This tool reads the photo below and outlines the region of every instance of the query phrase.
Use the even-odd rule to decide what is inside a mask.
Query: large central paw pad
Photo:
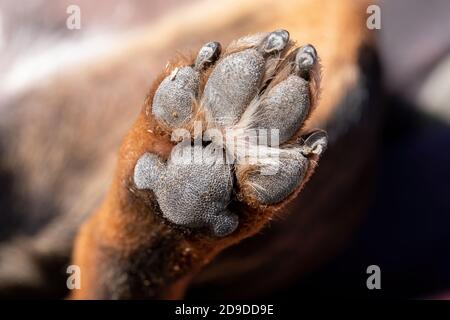
[[[311,112],[318,89],[318,59],[316,51],[310,44],[296,49],[286,30],[279,30],[268,34],[260,34],[243,38],[233,42],[221,57],[221,46],[215,41],[204,45],[190,65],[174,67],[160,83],[153,97],[151,108],[151,115],[178,141],[183,138],[173,149],[168,160],[164,161],[154,154],[146,153],[137,162],[134,173],[134,181],[137,188],[153,190],[164,218],[175,224],[190,228],[208,228],[215,236],[222,237],[231,233],[239,226],[239,217],[228,208],[231,201],[240,201],[249,206],[263,209],[281,204],[298,191],[307,177],[312,171],[327,142],[326,134],[322,131],[316,131],[301,137],[301,127]]]

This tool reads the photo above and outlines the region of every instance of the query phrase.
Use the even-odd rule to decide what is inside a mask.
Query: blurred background
[[[383,134],[382,148],[378,159],[375,190],[367,217],[347,248],[333,259],[298,282],[274,295],[292,295],[342,297],[343,291],[347,297],[403,297],[450,298],[450,2],[446,0],[388,0],[378,2],[381,8],[381,28],[376,35],[388,111]],[[81,0],[42,1],[36,0],[20,1],[0,0],[0,117],[10,94],[23,90],[32,82],[49,73],[58,73],[65,63],[86,60],[92,55],[112,48],[117,38],[163,19],[174,10],[189,6],[198,1],[174,0],[158,0],[150,1],[128,0],[93,1]],[[364,266],[378,264],[382,271],[382,290],[368,291],[360,277],[366,277]],[[66,8],[73,3],[82,7],[82,29],[70,30],[64,27],[67,19]]]

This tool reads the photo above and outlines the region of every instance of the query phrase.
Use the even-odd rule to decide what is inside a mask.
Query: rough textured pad
[[[326,150],[328,140],[325,131],[320,130],[316,130],[309,135],[305,140],[301,138],[296,141],[297,146],[293,146],[282,150],[280,154],[280,161],[277,173],[272,175],[261,175],[259,170],[254,170],[240,183],[251,185],[252,195],[256,200],[262,204],[269,205],[279,203],[295,190],[304,178],[310,161],[310,157],[319,156]]]
[[[202,106],[206,109],[211,120],[220,125],[231,125],[237,122],[247,106],[258,91],[258,86],[264,71],[265,61],[263,55],[255,49],[248,49],[243,51],[231,54],[220,61],[212,72],[208,80],[204,90],[204,96],[202,102]]]
[[[134,174],[134,180],[135,184],[138,189],[154,189],[165,170],[165,166],[162,162],[155,154],[145,153],[138,161],[135,167]]]
[[[279,144],[283,143],[291,138],[301,126],[309,111],[310,106],[309,85],[307,81],[295,75],[291,75],[285,80],[281,82],[272,88],[260,105],[252,118],[253,120],[250,126],[253,128],[270,129],[279,129]]]
[[[194,162],[194,148],[189,145],[178,144],[173,150],[166,167],[154,155],[144,154],[139,160],[135,168],[134,179],[136,186],[140,189],[151,189],[155,194],[159,205],[164,217],[175,224],[192,228],[209,228],[214,235],[221,237],[233,232],[238,224],[237,216],[227,211],[226,207],[230,200],[233,185],[231,167],[222,163],[221,155],[214,152],[213,143],[202,149],[204,158]]]
[[[206,127],[223,134],[223,129],[239,129],[233,132],[237,147],[222,145],[222,140],[210,143],[205,147],[200,144],[192,148],[190,140],[181,142],[174,147],[168,161],[164,164],[156,155],[144,154],[137,162],[134,173],[134,181],[137,189],[152,189],[164,217],[174,224],[190,228],[208,228],[214,236],[222,237],[232,233],[238,226],[238,216],[226,209],[233,195],[234,169],[238,172],[238,183],[245,194],[239,200],[265,205],[277,204],[285,199],[299,186],[310,168],[310,163],[317,160],[326,147],[327,137],[323,131],[314,132],[305,139],[299,138],[292,143],[294,135],[298,132],[309,113],[311,105],[310,86],[311,72],[317,60],[317,53],[311,45],[304,46],[289,54],[282,53],[289,42],[289,33],[283,29],[267,34],[260,34],[239,39],[228,47],[226,56],[213,65],[220,55],[221,47],[217,42],[209,42],[201,48],[193,65],[176,69],[161,82],[154,96],[152,110],[155,117],[174,128],[187,123],[192,117],[194,98],[199,100],[199,111],[203,111],[208,122]],[[270,142],[282,144],[289,140],[289,146],[259,149],[258,142],[247,141],[246,130],[240,129],[279,129],[279,139],[270,138]],[[227,153],[239,161],[246,158],[248,146],[261,158],[254,163],[223,164],[224,156],[224,146]],[[208,67],[212,68],[203,91],[199,93],[199,79],[208,76]],[[280,158],[272,158],[272,150],[281,151]]]
[[[250,185],[253,192],[253,197],[262,204],[267,205],[274,204],[280,202],[288,196],[298,185],[304,177],[308,166],[308,159],[301,154],[300,150],[294,155],[290,154],[286,155],[281,154],[279,169],[277,173],[272,175],[261,175],[258,169],[248,175],[244,183]]]
[[[197,71],[190,67],[183,67],[179,69],[176,69],[168,76],[163,80],[155,93],[152,108],[152,112],[156,118],[162,120],[172,127],[180,126],[190,118],[192,111],[193,103],[198,91],[199,83],[199,75]]]
[[[289,33],[285,30],[277,30],[260,39],[261,43],[251,43],[255,47],[231,54],[220,61],[211,74],[205,87],[202,105],[208,112],[209,119],[221,126],[229,126],[237,123],[250,102],[258,92],[260,83],[265,71],[266,61],[270,56],[283,50],[289,41]]]

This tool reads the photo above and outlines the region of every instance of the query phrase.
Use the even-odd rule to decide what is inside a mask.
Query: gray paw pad
[[[223,237],[228,235],[232,233],[237,228],[239,223],[239,219],[237,215],[228,211],[220,212],[214,216],[210,216],[210,224],[213,228],[212,230],[215,236],[219,237]]]
[[[261,204],[268,205],[280,202],[286,198],[296,187],[303,179],[308,167],[308,159],[301,154],[299,150],[292,151],[288,154],[281,154],[280,162],[278,172],[272,175],[263,175],[257,170],[250,174],[245,182],[245,183],[250,185],[253,191],[253,195]]]
[[[172,151],[171,156],[166,165],[162,164],[154,155],[145,154],[139,159],[135,168],[134,179],[137,189],[151,189],[154,193],[164,217],[175,224],[191,228],[209,228],[212,233],[217,236],[224,236],[234,231],[238,223],[237,216],[227,211],[226,207],[230,201],[233,183],[233,178],[230,166],[222,163],[221,159],[212,149],[212,144],[202,150],[203,158],[197,162],[193,159],[194,153],[193,146],[178,144]]]
[[[156,118],[162,120],[169,125],[173,127],[181,125],[189,119],[192,113],[193,103],[198,91],[199,81],[199,75],[197,71],[190,67],[182,67],[184,68],[176,69],[162,81],[154,95],[152,112]]]
[[[134,171],[134,180],[135,184],[138,189],[152,189],[156,188],[160,177],[164,171],[165,167],[161,160],[154,154],[146,153],[137,161]]]
[[[214,236],[221,237],[231,234],[239,225],[239,217],[227,208],[233,196],[235,182],[247,193],[242,199],[246,201],[254,199],[264,205],[276,204],[284,200],[301,184],[311,165],[326,148],[327,137],[323,131],[314,132],[304,140],[295,138],[311,110],[310,75],[319,58],[313,46],[308,45],[295,49],[289,39],[289,33],[284,30],[277,30],[270,33],[246,37],[234,42],[226,51],[225,56],[221,58],[221,45],[216,42],[209,42],[200,49],[193,64],[175,70],[161,82],[155,93],[152,104],[152,114],[173,129],[192,122],[195,104],[208,121],[204,128],[216,129],[219,133],[237,129],[278,129],[280,147],[275,145],[263,148],[263,160],[251,166],[239,161],[246,157],[240,148],[246,145],[245,138],[236,133],[239,147],[235,150],[218,140],[204,146],[192,147],[189,140],[177,144],[166,163],[153,154],[145,154],[137,161],[134,173],[134,181],[137,189],[148,189],[153,191],[164,218],[175,224],[190,228],[207,228]],[[239,162],[224,165],[223,151]],[[273,160],[269,155],[269,151],[274,149],[280,152],[280,158]],[[263,173],[263,169],[271,168],[276,163],[278,170],[269,174]],[[209,72],[212,68],[203,90],[200,89],[200,82]],[[202,150],[200,162],[195,159],[198,150]],[[235,181],[235,171],[242,173],[237,175],[239,181]],[[250,142],[253,147],[260,142]],[[209,135],[205,131],[204,138]]]
[[[199,87],[200,72],[218,59],[221,49],[220,43],[215,42],[209,42],[200,49],[196,59],[194,67],[188,66],[176,69],[161,82],[153,98],[152,111],[153,115],[158,119],[163,121],[171,127],[177,127],[182,125],[190,119],[193,109],[194,100],[197,98]]]
[[[283,143],[290,139],[299,129],[307,115],[310,107],[309,86],[307,81],[295,75],[291,75],[285,80],[274,86],[268,93],[266,97],[262,102],[252,118],[251,128],[279,129],[279,143]]]
[[[261,53],[254,49],[248,49],[230,55],[219,62],[211,74],[205,87],[202,105],[206,109],[211,120],[219,125],[233,125],[240,117],[249,103],[253,98],[257,92],[259,83],[264,71],[265,61]]]
[[[269,34],[260,44],[255,47],[231,54],[219,62],[210,76],[205,87],[202,103],[203,107],[209,112],[210,120],[221,126],[227,126],[235,124],[258,92],[260,83],[265,70],[267,55],[278,52],[284,49],[289,40],[289,33],[284,30],[278,30]]]
[[[250,185],[254,197],[261,203],[266,205],[275,204],[281,202],[290,194],[291,194],[304,178],[309,166],[311,156],[320,156],[325,150],[327,146],[327,136],[324,130],[316,130],[309,135],[305,140],[299,139],[296,143],[287,148],[281,150],[278,168],[278,172],[272,175],[263,175],[257,170],[249,174],[244,183]]]

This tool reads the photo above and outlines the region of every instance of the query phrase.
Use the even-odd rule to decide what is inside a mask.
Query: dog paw
[[[152,191],[163,217],[175,225],[191,229],[205,229],[217,237],[227,236],[239,228],[240,218],[239,205],[266,212],[280,207],[296,195],[313,170],[327,143],[326,132],[318,130],[304,135],[302,131],[303,125],[313,110],[319,86],[318,54],[312,45],[296,47],[285,30],[279,30],[266,34],[259,34],[242,38],[234,42],[222,53],[220,44],[216,42],[206,43],[189,63],[181,62],[169,66],[149,101],[147,116],[155,119],[159,129],[170,135],[174,146],[168,158],[164,159],[150,152],[141,155],[134,168],[134,182],[136,189]]]

